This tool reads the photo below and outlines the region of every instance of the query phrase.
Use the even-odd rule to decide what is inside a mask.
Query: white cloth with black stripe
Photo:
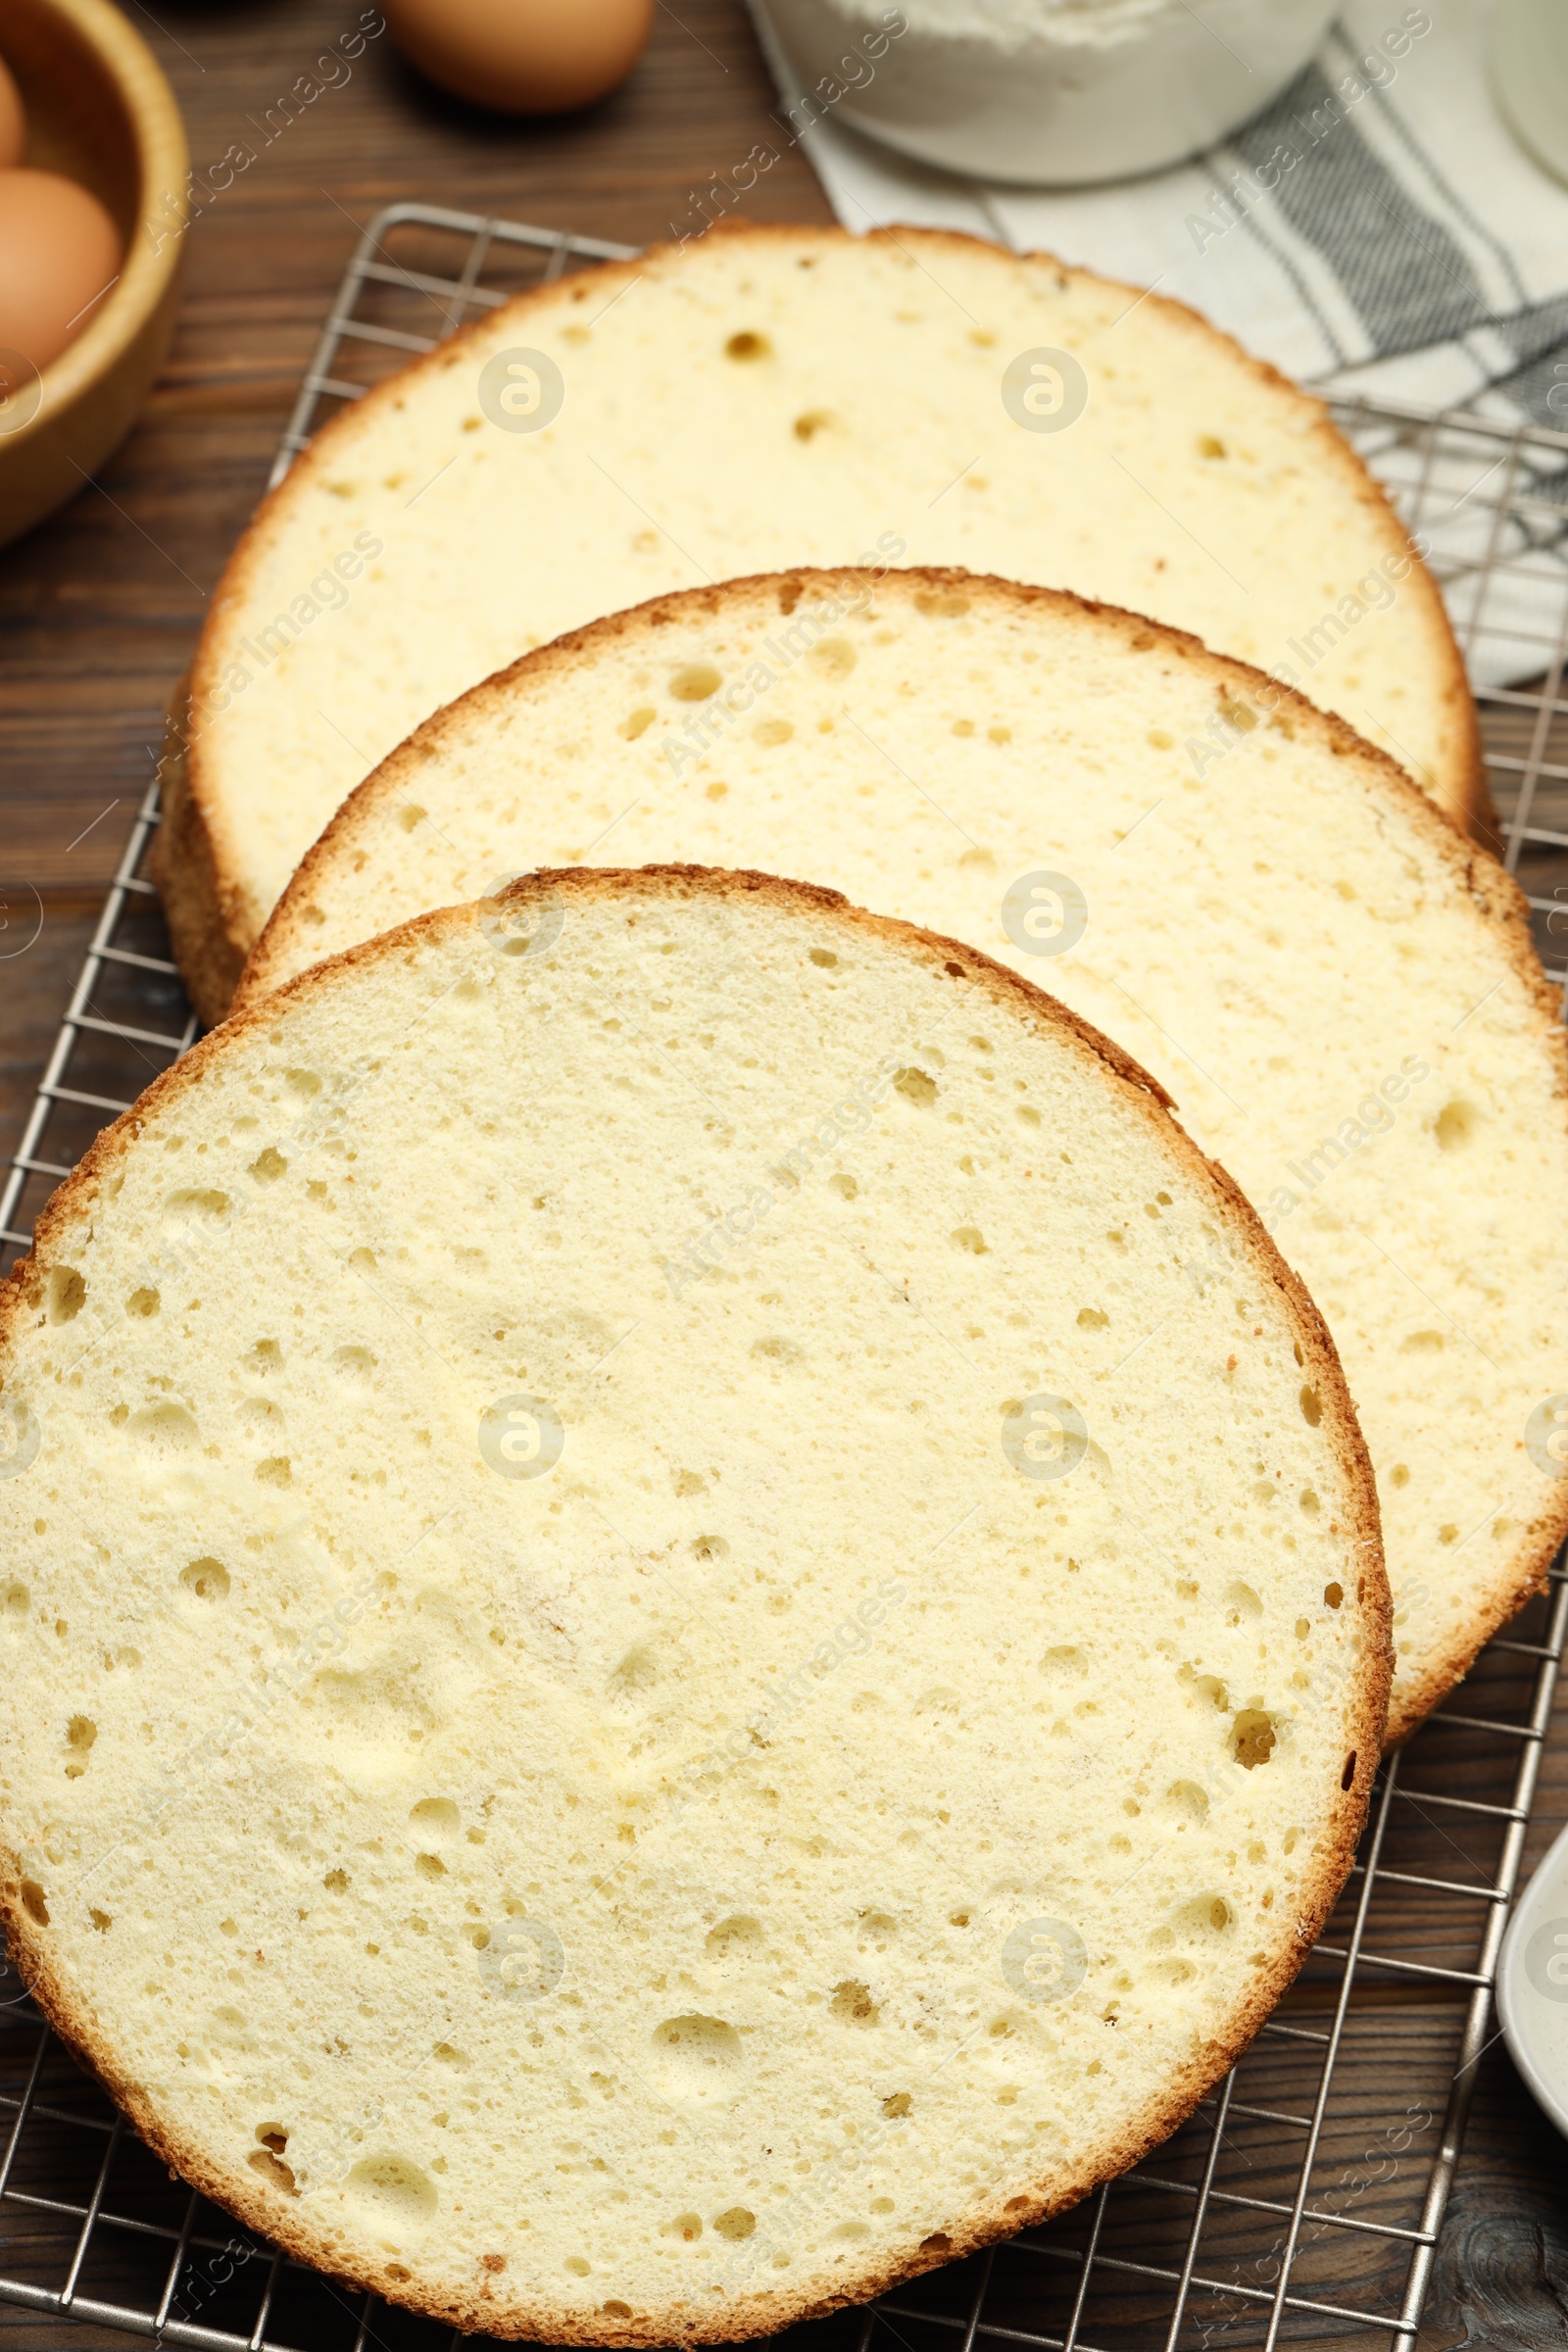
[[[757,28],[789,112],[787,127],[808,155],[843,223],[856,232],[892,222],[961,228],[1023,250],[1036,249],[1183,300],[1288,374],[1328,394],[1361,395],[1430,415],[1461,406],[1501,421],[1568,430],[1568,190],[1534,164],[1500,119],[1487,79],[1488,0],[1349,0],[1312,64],[1266,112],[1225,143],[1187,165],[1142,179],[1078,191],[1040,191],[967,181],[905,159],[811,107],[762,21]],[[1470,642],[1471,674],[1478,685],[1544,666],[1533,629],[1524,645],[1499,611],[1484,644]],[[1455,480],[1453,532],[1483,528],[1483,511],[1464,504],[1484,459]],[[1531,466],[1553,508],[1568,482],[1558,459],[1544,452]],[[1398,458],[1356,435],[1371,463],[1397,487]],[[1444,580],[1462,628],[1463,576],[1475,568],[1456,545],[1458,577]],[[1549,526],[1530,539],[1559,554],[1563,533]]]
[[[1038,191],[964,181],[900,157],[826,114],[801,139],[843,223],[855,231],[893,220],[957,227],[1078,264],[1180,298],[1294,377],[1434,411],[1501,395],[1511,412],[1560,430],[1568,426],[1568,368],[1552,372],[1568,352],[1568,189],[1539,170],[1499,119],[1486,75],[1487,0],[1426,0],[1411,9],[1388,0],[1350,0],[1314,62],[1263,116],[1195,162],[1144,179],[1079,191]],[[805,121],[804,92],[760,26],[781,93]]]

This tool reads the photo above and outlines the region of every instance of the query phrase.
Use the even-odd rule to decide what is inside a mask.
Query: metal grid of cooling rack
[[[1495,1957],[1517,1881],[1568,1628],[1568,1575],[1559,1563],[1549,1589],[1484,1655],[1466,1686],[1382,1772],[1359,1856],[1334,1918],[1280,2010],[1218,2090],[1162,2149],[1070,2216],[854,2311],[796,2331],[816,2352],[974,2352],[978,2340],[1049,2352],[1210,2352],[1334,2341],[1410,2352],[1441,2253],[1440,2234],[1490,2024]],[[167,2177],[14,1988],[0,2010],[0,2300],[102,2329],[224,2352],[436,2352],[460,2339],[340,2288],[234,2230],[219,2211]],[[1528,893],[1544,962],[1561,985],[1568,904],[1568,437],[1465,414],[1432,419],[1355,401],[1337,413],[1430,547],[1477,684],[1501,847]],[[103,1123],[195,1037],[143,863],[159,814],[155,782],[143,800],[0,1197],[0,1262],[25,1247],[36,1208]],[[402,204],[381,214],[360,239],[296,404],[273,479],[327,415],[401,361],[525,285],[627,249],[448,210]]]
[[[275,486],[321,420],[322,402],[344,403],[360,397],[370,378],[333,373],[345,346],[365,345],[398,363],[424,352],[475,316],[497,307],[520,289],[515,282],[492,283],[503,274],[496,265],[512,249],[529,284],[551,283],[574,264],[634,259],[636,248],[469,214],[410,203],[387,208],[362,232],[301,387],[270,476],[269,487]],[[466,248],[459,264],[434,274],[391,260],[387,239],[410,229],[434,231],[439,238],[463,240]],[[421,319],[417,330],[368,315],[367,294],[383,287],[423,297],[436,313]],[[542,254],[544,267],[528,266]]]

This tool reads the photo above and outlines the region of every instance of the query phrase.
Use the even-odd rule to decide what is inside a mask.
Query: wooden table
[[[585,117],[543,128],[485,120],[420,85],[384,36],[370,41],[347,83],[323,93],[189,230],[183,309],[172,356],[141,423],[90,490],[0,558],[0,956],[32,930],[36,890],[44,919],[34,946],[0,962],[0,1153],[10,1151],[100,900],[152,769],[161,710],[185,662],[228,548],[258,498],[298,380],[359,227],[391,199],[416,197],[638,245],[690,221],[692,195],[765,140],[779,157],[743,202],[750,219],[826,220],[830,208],[788,131],[738,0],[660,0],[651,49],[627,87]],[[1568,2345],[1568,2151],[1524,2092],[1499,2040],[1487,2051],[1423,2343],[1523,2352]],[[157,21],[133,0],[130,12],[163,63],[183,107],[197,168],[220,157],[359,15],[348,0],[161,0]],[[1367,1988],[1401,2067],[1451,2029],[1452,2004],[1426,1986],[1409,1998]],[[1568,1813],[1568,1737],[1558,1716],[1530,1846],[1533,1859]],[[0,2343],[84,2345],[127,2340],[0,2306]],[[1472,1792],[1502,1793],[1459,1743],[1451,1767]]]

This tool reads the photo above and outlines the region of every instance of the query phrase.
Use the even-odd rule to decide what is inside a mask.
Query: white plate
[[[1497,2009],[1509,2051],[1535,2097],[1559,2130],[1568,2136],[1568,1833],[1566,1829],[1547,1851],[1515,1910],[1500,1949],[1496,1982]]]

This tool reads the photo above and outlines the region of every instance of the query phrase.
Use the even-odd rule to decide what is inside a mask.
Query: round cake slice
[[[180,968],[205,1019],[221,1017],[242,962],[296,862],[352,787],[427,714],[527,648],[656,594],[792,564],[956,564],[1104,599],[1193,630],[1215,648],[1273,671],[1390,751],[1462,824],[1480,806],[1478,736],[1464,670],[1439,593],[1380,490],[1321,408],[1181,304],[946,231],[764,227],[725,232],[565,278],[517,299],[352,404],[318,436],[255,517],[213,596],[168,768],[158,870]]]
[[[228,1023],[151,1088],[56,1197],[0,1300],[0,1538],[7,1564],[0,1840],[6,1932],[37,1996],[163,2158],[277,2245],[465,2330],[576,2343],[728,2342],[856,2299],[1065,2207],[1167,2132],[1229,2066],[1291,1980],[1341,1886],[1363,1814],[1389,1689],[1389,1608],[1370,1472],[1331,1340],[1259,1224],[1133,1062],[1051,999],[972,951],[774,878],[691,870],[549,875],[361,946]]]
[[[866,905],[970,941],[1064,999],[1155,1072],[1197,1137],[1240,1181],[1323,1310],[1339,1345],[1377,1470],[1399,1649],[1390,1737],[1404,1737],[1541,1581],[1568,1527],[1568,1486],[1539,1432],[1540,1415],[1568,1392],[1568,1074],[1559,1011],[1533,955],[1521,894],[1489,856],[1462,841],[1381,755],[1276,684],[1150,622],[1006,583],[952,575],[794,574],[659,601],[529,657],[428,722],[357,792],[303,863],[247,968],[240,1002],[418,908],[472,898],[509,871],[611,858],[805,871]]]

